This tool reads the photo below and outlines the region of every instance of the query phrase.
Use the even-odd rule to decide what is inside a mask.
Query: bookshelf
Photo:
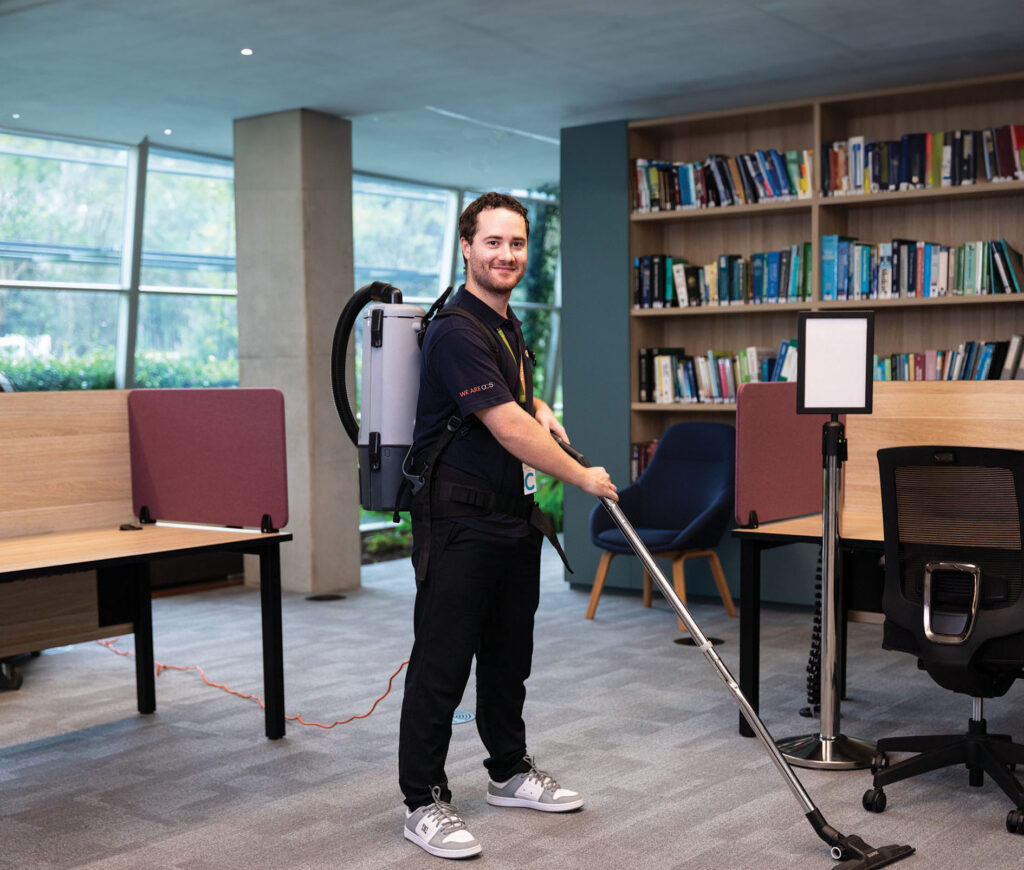
[[[822,301],[820,267],[822,235],[846,235],[872,245],[898,238],[928,240],[951,246],[1004,237],[1019,250],[1024,248],[1024,180],[985,182],[983,170],[976,184],[826,196],[820,194],[822,143],[862,136],[867,140],[899,140],[903,134],[963,129],[976,130],[1024,122],[1024,74],[1018,74],[692,115],[633,121],[627,124],[628,171],[634,186],[636,159],[676,162],[702,161],[710,154],[738,155],[760,149],[794,150],[815,149],[811,198],[649,213],[628,212],[629,259],[660,253],[684,257],[692,264],[712,263],[720,254],[750,255],[808,241],[811,246],[810,300],[804,302],[629,310],[630,393],[630,442],[653,441],[672,423],[693,419],[728,421],[735,412],[734,403],[658,404],[639,401],[637,352],[642,347],[685,347],[688,354],[753,346],[772,347],[796,335],[797,311],[868,307],[875,310],[875,351],[881,355],[953,347],[965,340],[999,341],[1024,331],[1024,294]]]

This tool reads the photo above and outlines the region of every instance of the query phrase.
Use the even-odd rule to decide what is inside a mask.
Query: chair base
[[[718,591],[728,615],[735,618],[737,614],[732,597],[727,585],[723,570],[716,552],[710,549],[690,549],[679,551],[670,551],[654,554],[659,557],[672,558],[673,587],[681,601],[686,605],[685,562],[688,558],[699,557],[707,559]],[[593,619],[598,605],[610,564],[616,553],[609,551],[603,551],[595,576],[586,615],[586,619]],[[643,603],[645,607],[652,607],[652,578],[645,568],[643,578]],[[686,631],[685,625],[679,619],[678,623],[680,631]]]
[[[1024,789],[1010,768],[1014,765],[1024,765],[1024,745],[1014,744],[1008,734],[988,734],[985,719],[970,719],[968,733],[963,734],[914,736],[883,738],[877,742],[880,758],[891,752],[914,752],[919,754],[879,770],[877,764],[873,765],[875,789],[931,771],[959,764],[965,764],[969,772],[969,785],[981,787],[986,773],[1014,803],[1017,810],[1024,810]]]

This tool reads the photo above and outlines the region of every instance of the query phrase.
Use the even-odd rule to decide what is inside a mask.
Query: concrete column
[[[353,292],[351,161],[351,124],[346,119],[302,109],[235,120],[234,137],[240,384],[244,387],[275,387],[285,395],[290,520],[286,528],[295,538],[281,548],[283,588],[295,591],[321,593],[355,589],[360,584],[360,557],[357,458],[334,410],[330,378],[332,333],[342,307]],[[246,576],[256,580],[258,564],[247,557]]]

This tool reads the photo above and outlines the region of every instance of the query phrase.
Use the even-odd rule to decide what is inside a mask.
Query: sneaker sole
[[[459,849],[453,848],[441,848],[432,846],[404,827],[403,832],[405,838],[432,855],[443,858],[454,859],[460,859],[472,857],[481,853],[482,847],[479,843]]]
[[[487,803],[494,806],[509,807],[518,807],[529,808],[545,812],[566,812],[580,808],[584,805],[584,799],[581,797],[576,800],[565,803],[547,804],[522,798],[499,796],[488,793],[486,797]]]

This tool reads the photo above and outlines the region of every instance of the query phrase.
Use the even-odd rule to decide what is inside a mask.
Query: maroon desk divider
[[[282,528],[288,521],[287,484],[283,395],[275,389],[140,389],[129,392],[128,405],[133,501],[136,516],[146,507],[152,519],[227,526],[261,527],[267,514],[274,529]]]
[[[742,384],[737,398],[737,422],[735,517],[739,525],[750,526],[753,512],[758,523],[821,512],[823,479],[822,428],[829,415],[797,414],[797,383],[773,382]]]

